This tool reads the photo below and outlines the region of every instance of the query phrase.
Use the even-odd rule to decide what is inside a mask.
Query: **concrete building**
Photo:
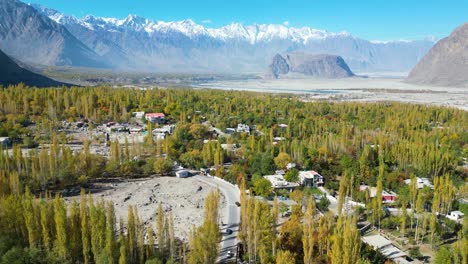
[[[274,189],[293,189],[299,187],[299,184],[286,181],[283,176],[284,175],[267,175],[263,177],[270,181]]]
[[[142,119],[145,115],[145,112],[133,112],[132,115],[133,116],[138,119]]]
[[[161,124],[165,123],[165,114],[163,113],[148,113],[144,115],[146,120],[156,124]]]
[[[300,181],[301,185],[311,187],[316,187],[323,186],[324,184],[324,177],[317,172],[312,170],[310,171],[300,171],[299,174]]]
[[[175,172],[177,178],[186,178],[190,176],[190,172],[186,170],[180,170]]]
[[[453,212],[449,212],[451,213],[447,215],[447,219],[448,218],[451,220],[455,221],[459,221],[463,219],[465,214],[460,211],[451,211]]]
[[[387,258],[399,264],[414,263],[411,259],[409,259],[406,253],[394,245],[393,246],[392,242],[381,235],[372,235],[370,236],[364,236],[361,238],[363,242],[369,245],[373,248],[381,253]]]
[[[239,133],[246,133],[250,134],[250,127],[248,125],[244,124],[238,124],[236,131]]]
[[[416,177],[417,187],[419,189],[421,189],[425,187],[426,186],[432,189],[434,188],[431,182],[428,178],[422,178]],[[403,182],[408,185],[411,183],[411,179],[407,179]]]

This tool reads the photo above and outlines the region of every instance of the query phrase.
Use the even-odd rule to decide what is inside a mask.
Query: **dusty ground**
[[[129,205],[133,205],[137,207],[139,216],[145,224],[152,223],[156,229],[157,209],[160,201],[165,212],[172,211],[174,218],[175,233],[178,238],[187,239],[190,229],[194,225],[199,226],[203,220],[203,214],[204,200],[207,195],[214,187],[193,178],[187,178],[183,179],[172,177],[156,177],[137,180],[112,183],[102,183],[96,184],[97,189],[93,196],[94,202],[101,199],[114,202],[117,220],[121,217],[126,221]],[[221,192],[221,205],[220,212],[224,211],[223,209],[226,205],[224,197]],[[79,197],[74,197],[71,199],[79,199]]]
[[[432,104],[432,105],[457,107],[461,109],[468,110],[468,88],[424,86],[405,83],[403,78],[350,78],[331,80],[307,79],[285,79],[271,80],[261,79],[237,81],[228,81],[207,83],[196,86],[196,88],[208,88],[234,90],[279,93],[289,93],[300,94],[304,100],[358,101],[396,101],[410,103]]]

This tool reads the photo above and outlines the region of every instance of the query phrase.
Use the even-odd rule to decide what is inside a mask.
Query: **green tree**
[[[256,194],[261,196],[266,197],[270,196],[273,190],[273,189],[272,185],[270,181],[262,177],[260,177],[253,182],[253,189],[255,193]]]
[[[274,162],[277,168],[281,169],[285,169],[287,165],[287,164],[292,162],[292,159],[290,155],[284,152],[280,152],[276,158],[274,158]]]
[[[285,174],[284,179],[289,182],[299,182],[299,171],[296,169],[291,169]]]
[[[153,169],[154,167],[154,172],[157,174],[166,174],[172,171],[173,167],[173,163],[171,160],[163,158],[156,158],[156,160],[154,162]]]

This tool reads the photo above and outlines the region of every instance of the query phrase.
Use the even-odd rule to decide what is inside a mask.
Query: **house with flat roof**
[[[263,176],[263,177],[271,182],[273,188],[276,189],[293,189],[299,187],[299,183],[297,183],[289,182],[285,180],[283,175],[265,175],[267,176]]]
[[[431,182],[428,178],[422,178],[416,177],[417,187],[419,189],[421,189],[425,187],[426,186],[432,189],[434,188],[432,183]],[[410,185],[411,183],[411,179],[407,179],[403,182],[405,182],[405,184]]]
[[[361,239],[362,241],[381,253],[387,258],[391,260],[396,263],[402,264],[407,263],[413,263],[406,253],[397,247],[389,240],[381,235],[372,235],[370,236],[363,236]]]
[[[300,181],[301,185],[311,187],[316,187],[323,186],[324,184],[324,177],[317,172],[312,170],[310,171],[300,171],[299,174]]]
[[[463,219],[464,217],[464,213],[460,211],[451,211],[446,217],[451,220],[455,221],[459,221]]]
[[[133,112],[132,115],[133,116],[138,119],[140,119],[144,117],[145,116],[145,112]]]
[[[244,124],[238,124],[236,131],[239,133],[246,133],[250,134],[250,127],[248,125]]]

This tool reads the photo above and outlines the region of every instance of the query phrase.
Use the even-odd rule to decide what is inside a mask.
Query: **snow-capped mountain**
[[[208,71],[231,72],[262,72],[267,68],[274,54],[295,51],[317,54],[324,53],[342,56],[354,71],[409,71],[417,62],[433,45],[434,41],[420,41],[372,42],[355,37],[346,32],[335,33],[308,27],[296,28],[283,25],[265,24],[244,25],[239,23],[234,23],[218,28],[207,28],[189,19],[180,21],[155,21],[134,15],[130,15],[122,19],[97,17],[89,15],[82,18],[64,15],[54,10],[36,5],[32,5],[43,14],[66,28],[78,39],[117,68],[162,71]]]

